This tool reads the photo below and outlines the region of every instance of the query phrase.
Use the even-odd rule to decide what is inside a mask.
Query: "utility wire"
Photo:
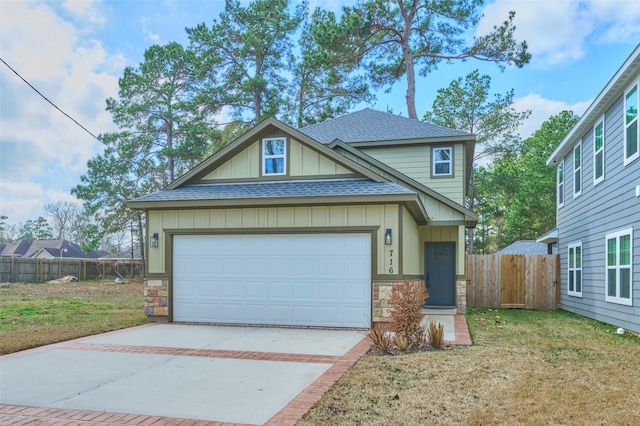
[[[45,100],[60,112],[68,118],[90,135],[98,141],[106,145],[106,143],[99,138],[81,124],[51,101],[37,89],[24,78],[3,59],[0,56],[0,61],[12,71],[25,83],[33,90]]]

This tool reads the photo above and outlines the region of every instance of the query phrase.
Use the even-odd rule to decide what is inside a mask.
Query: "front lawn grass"
[[[53,343],[142,324],[147,322],[143,309],[143,281],[139,279],[119,284],[95,281],[76,283],[51,284],[47,283],[8,283],[0,284],[0,355]]]
[[[613,327],[563,311],[548,312],[517,310],[469,309],[467,320],[474,345],[395,356],[365,355],[316,405],[298,425],[425,425],[544,425],[551,424],[574,425],[640,425],[640,339],[632,335],[618,336]]]

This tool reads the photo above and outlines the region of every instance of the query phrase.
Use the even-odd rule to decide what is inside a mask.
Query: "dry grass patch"
[[[409,425],[432,424],[440,425],[541,424],[591,425],[611,424],[632,425],[640,422],[640,339],[631,335],[619,336],[615,334],[615,328],[562,311],[544,312],[517,310],[471,310],[466,317],[475,346],[394,356],[366,355],[331,389],[301,421],[300,425],[352,424],[357,425]]]
[[[11,283],[0,284],[0,354],[5,354],[48,344],[147,323],[143,310],[143,280],[132,280],[121,284],[94,281],[78,283],[51,284]]]

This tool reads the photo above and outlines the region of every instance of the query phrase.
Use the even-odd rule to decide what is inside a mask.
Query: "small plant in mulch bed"
[[[368,333],[367,336],[372,342],[375,348],[379,351],[383,353],[391,353],[394,348],[393,342],[389,332],[380,324],[376,323],[373,327]]]
[[[440,323],[436,323],[430,320],[427,335],[428,333],[428,338],[430,346],[435,349],[441,349],[443,345],[443,341],[444,333],[443,325]]]

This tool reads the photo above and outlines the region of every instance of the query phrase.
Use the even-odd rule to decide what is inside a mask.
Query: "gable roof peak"
[[[371,108],[366,108],[362,110],[346,114],[336,118],[301,128],[299,131],[325,145],[337,140],[347,143],[435,138],[446,137],[471,137],[471,133],[444,127],[414,119],[376,110]]]

